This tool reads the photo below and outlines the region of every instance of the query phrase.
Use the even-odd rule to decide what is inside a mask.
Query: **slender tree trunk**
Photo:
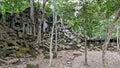
[[[36,35],[35,28],[34,15],[34,0],[30,0],[30,17],[32,25],[32,32],[34,36]]]
[[[117,40],[117,50],[119,53],[119,31],[118,22],[117,24],[117,34],[116,32]]]
[[[39,25],[39,29],[37,37],[37,44],[40,45],[41,45],[41,32],[42,26],[41,28],[43,21],[44,23],[45,11],[45,6],[47,1],[45,0],[43,0],[43,4],[42,11],[42,19],[38,18]],[[40,17],[40,16],[39,15],[39,17]]]
[[[38,18],[38,22],[40,22],[39,25],[38,29],[39,27],[37,38],[37,45],[41,45],[41,25],[42,21],[39,19]]]
[[[53,44],[53,39],[54,27],[57,22],[57,12],[56,8],[57,4],[57,0],[54,0],[54,4],[53,15],[53,24],[51,36],[50,47],[50,56],[49,67],[51,68],[52,66],[53,53],[52,51],[53,47],[52,42]]]
[[[106,43],[102,45],[102,58],[103,64],[103,68],[108,68],[108,64],[106,55],[106,51],[108,43],[107,41]]]
[[[113,29],[114,29],[116,24],[118,24],[115,22],[119,19],[120,15],[120,10],[119,8],[118,13],[115,17],[115,19],[114,19],[112,24],[109,28],[107,33],[107,37],[104,44],[102,46],[103,52],[102,50],[103,54],[102,52],[103,65],[103,68],[108,68],[107,63],[107,58],[106,60],[107,56],[106,58],[107,45],[109,44],[110,39],[112,35]]]
[[[56,59],[57,57],[57,51],[58,47],[57,38],[57,24],[55,28],[55,35],[56,33],[55,37],[56,35],[55,42],[55,49]]]
[[[87,39],[85,39],[85,64],[86,68],[87,68],[88,65],[87,60],[88,60],[87,57]]]

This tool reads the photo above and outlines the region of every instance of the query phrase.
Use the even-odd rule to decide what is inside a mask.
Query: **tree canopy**
[[[114,0],[80,0],[82,1],[76,0],[75,1],[69,0],[58,0],[58,1],[57,5],[58,4],[57,8],[58,12],[57,10],[59,16],[63,16],[64,20],[65,23],[69,24],[69,28],[70,27],[75,31],[78,33],[83,33],[91,37],[96,36],[104,36],[107,28],[110,24],[110,23],[113,19],[114,18],[114,14],[120,9],[120,1],[118,0],[112,1]],[[17,13],[24,10],[26,8],[30,6],[29,1],[30,0],[2,0],[0,3],[0,9],[3,15],[5,15],[6,12],[8,12],[12,14],[13,13]],[[47,1],[47,3],[45,7],[45,14],[49,16],[51,13],[52,15],[53,1],[53,0],[49,1]],[[36,4],[34,4],[37,8],[41,8],[42,6],[42,0],[35,0],[34,3]]]

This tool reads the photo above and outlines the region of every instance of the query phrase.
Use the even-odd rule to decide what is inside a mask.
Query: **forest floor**
[[[85,63],[84,58],[85,60],[84,56],[85,56],[84,52],[73,50],[62,50],[64,51],[59,51],[58,53],[58,57],[57,59],[53,59],[52,64],[53,62],[52,66],[54,66],[51,68],[86,68],[84,64]],[[15,65],[4,65],[0,67],[1,68],[26,68],[26,64],[32,64],[34,65],[38,64],[38,67],[34,67],[37,68],[49,68],[49,59],[44,59],[44,55],[40,54],[40,55],[36,57],[38,58],[26,58],[25,61],[21,62],[21,64]],[[103,68],[102,65],[102,51],[88,51],[88,68]],[[117,52],[115,52],[107,51],[108,67],[109,68],[120,68],[120,54]]]

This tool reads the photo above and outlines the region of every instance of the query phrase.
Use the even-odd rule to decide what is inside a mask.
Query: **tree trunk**
[[[30,17],[32,25],[32,32],[34,36],[36,35],[35,28],[34,15],[34,0],[30,0]]]
[[[102,56],[103,62],[103,68],[108,68],[107,63],[107,58],[106,60],[107,56],[106,58],[107,45],[109,44],[110,39],[112,35],[112,33],[114,29],[116,24],[118,24],[115,22],[119,19],[120,15],[120,8],[118,11],[118,14],[116,15],[114,20],[113,21],[113,22],[109,28],[107,33],[107,37],[104,44],[102,46],[103,51],[101,52],[103,52]]]
[[[107,42],[103,44],[102,47],[102,58],[103,64],[103,68],[108,68],[108,64],[107,60],[106,53],[108,42]]]
[[[57,51],[58,47],[57,38],[57,26],[56,24],[55,31],[55,35],[56,33],[55,38],[56,36],[55,41],[55,53],[57,59]]]
[[[53,39],[54,27],[57,22],[57,12],[56,8],[57,4],[57,0],[54,0],[54,4],[53,15],[53,24],[51,36],[50,47],[50,56],[49,67],[51,68],[52,66],[53,53],[52,51],[53,47],[52,43],[53,41]]]
[[[44,22],[45,9],[45,6],[47,1],[45,0],[43,0],[43,4],[42,11],[42,19],[38,18],[39,25],[38,29],[39,28],[38,34],[37,37],[37,45],[41,45],[41,31],[42,27],[41,27],[43,22]],[[38,17],[40,17],[39,15]]]
[[[119,31],[118,22],[117,24],[117,34],[116,32],[117,40],[117,50],[119,53]]]
[[[87,68],[88,65],[87,60],[88,60],[87,57],[87,39],[85,39],[85,64],[86,68]]]

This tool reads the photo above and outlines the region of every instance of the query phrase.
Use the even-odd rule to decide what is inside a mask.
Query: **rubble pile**
[[[13,13],[13,15],[12,15],[8,13],[6,15],[6,24],[8,25],[4,25],[0,20],[0,48],[1,52],[0,53],[1,55],[4,54],[3,56],[12,55],[17,56],[21,56],[21,52],[22,54],[32,52],[34,52],[30,50],[35,50],[34,45],[36,38],[37,37],[35,37],[30,34],[31,32],[30,16],[30,12],[29,9],[31,8],[28,8],[23,11],[17,14],[18,13]],[[56,33],[55,35],[56,28],[55,28],[53,36],[53,49],[55,49],[56,41],[56,35],[57,35],[57,42],[58,50],[62,50],[75,49],[83,49],[84,51],[84,40],[82,43],[82,40],[86,38],[85,36],[80,34],[81,35],[78,35],[73,32],[72,31],[68,26],[69,25],[64,24],[59,21],[58,22],[55,26],[57,27],[57,34]],[[51,28],[48,29],[50,30],[46,32],[42,32],[42,42],[41,40],[42,46],[41,44],[40,49],[44,49],[42,50],[49,52],[50,41],[51,35]],[[101,48],[102,44],[90,43],[89,42],[88,46],[90,49],[91,50],[101,50]],[[115,50],[116,48],[116,44],[115,47],[112,43],[112,46],[109,46],[108,50]],[[36,18],[35,16],[36,27],[39,27],[36,25],[40,24],[37,22],[37,13],[35,13]],[[51,24],[50,27],[52,27]],[[48,22],[50,21],[49,19]]]
[[[3,23],[2,22],[0,19],[0,45],[1,53],[0,51],[1,56],[0,57],[9,56],[23,56],[22,54],[26,53],[35,52],[30,50],[35,50],[34,45],[36,38],[35,36],[34,38],[34,36],[30,34],[32,30],[31,29],[30,17],[30,13],[29,9],[31,8],[28,8],[23,11],[19,13],[14,13],[11,15],[10,13],[6,13],[6,17],[5,21],[7,22]],[[57,38],[58,50],[67,49],[72,49],[74,45],[76,45],[78,40],[76,40],[76,38],[75,33],[74,35],[70,29],[66,24],[61,24],[59,21],[57,24]],[[49,27],[49,31],[45,32],[42,32],[42,48],[43,46],[44,50],[48,50],[47,51],[49,50],[50,42],[51,33],[51,29]],[[53,45],[54,47],[55,45],[55,34],[54,32]],[[38,25],[37,18],[35,17],[35,19],[36,25]],[[38,14],[36,13],[35,13],[35,16]],[[39,26],[37,26],[35,26],[37,27]],[[51,25],[50,27],[52,27]],[[2,55],[3,54],[5,55]]]

